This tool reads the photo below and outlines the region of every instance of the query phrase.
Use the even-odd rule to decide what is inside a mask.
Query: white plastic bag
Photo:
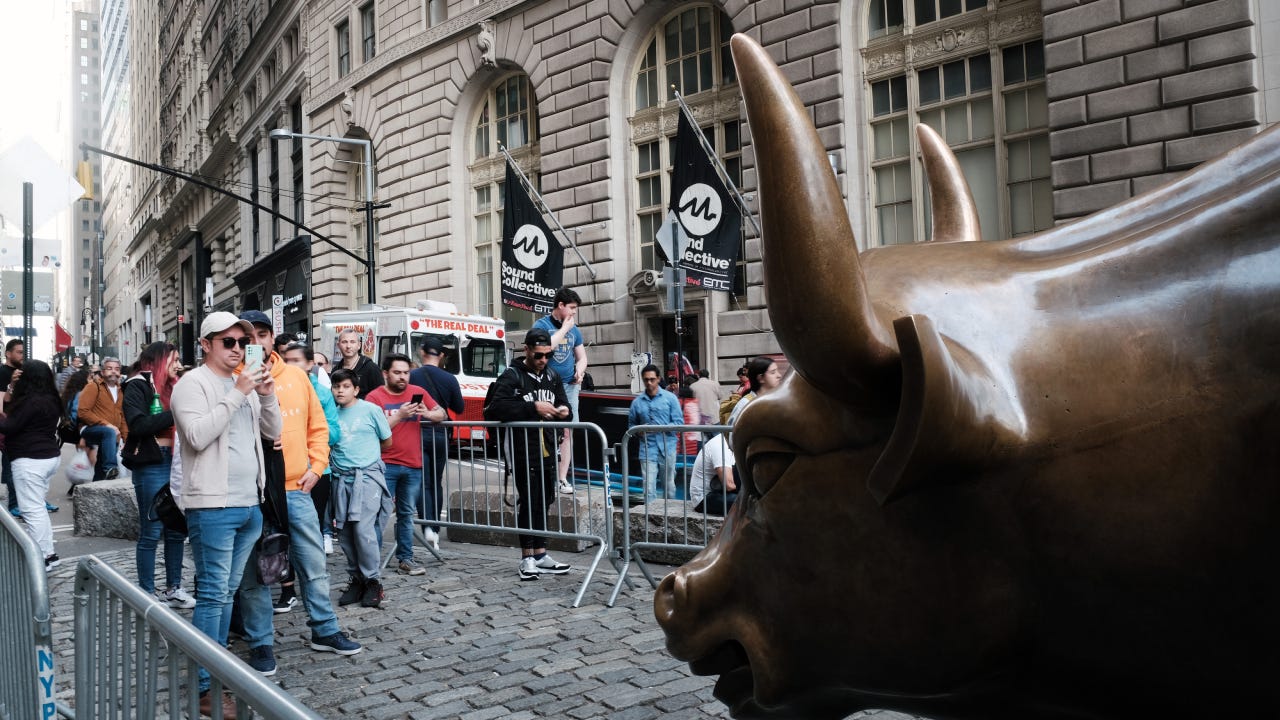
[[[86,483],[92,480],[94,473],[94,469],[92,464],[89,460],[87,453],[84,449],[78,449],[68,467],[66,472],[68,480],[73,486]]]

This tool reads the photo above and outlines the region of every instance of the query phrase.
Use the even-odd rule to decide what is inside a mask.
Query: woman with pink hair
[[[170,400],[180,363],[176,347],[162,341],[146,346],[138,360],[139,372],[126,382],[124,392],[124,413],[129,432],[123,455],[131,471],[139,512],[139,538],[137,543],[136,558],[139,585],[147,592],[156,593],[155,580],[156,549],[163,534],[165,551],[166,583],[161,599],[174,608],[191,609],[196,602],[181,586],[184,538],[182,534],[165,529],[159,519],[151,517],[150,510],[156,495],[169,481],[173,458],[174,426]]]

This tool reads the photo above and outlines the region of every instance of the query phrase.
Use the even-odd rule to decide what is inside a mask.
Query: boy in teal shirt
[[[332,448],[330,459],[333,472],[334,519],[339,532],[339,542],[346,557],[350,583],[339,599],[339,604],[345,606],[359,600],[364,607],[378,607],[386,595],[380,581],[381,561],[378,542],[391,507],[392,498],[385,483],[385,470],[380,451],[391,445],[392,433],[382,409],[372,403],[359,399],[358,377],[348,369],[337,369],[331,376],[333,394],[338,406],[338,422],[340,429],[340,442]]]

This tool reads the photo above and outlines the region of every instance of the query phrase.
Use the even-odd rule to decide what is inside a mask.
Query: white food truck
[[[488,387],[509,364],[510,353],[505,340],[505,322],[498,318],[460,313],[452,303],[424,299],[411,308],[376,304],[363,310],[327,312],[320,320],[320,340],[316,348],[329,356],[332,367],[337,367],[342,359],[337,346],[339,333],[349,328],[357,331],[362,339],[361,353],[379,363],[387,353],[402,353],[409,356],[416,367],[419,360],[418,350],[427,337],[437,337],[445,347],[444,369],[457,377],[465,403],[465,412],[457,420],[482,420],[482,406]],[[482,442],[487,438],[483,428],[474,428],[470,440]],[[454,441],[463,440],[460,427],[455,433]]]

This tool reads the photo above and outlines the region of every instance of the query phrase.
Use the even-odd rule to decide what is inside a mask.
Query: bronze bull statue
[[[973,204],[953,156],[930,130],[918,130],[933,199],[934,242],[857,251],[841,197],[808,113],[762,48],[741,35],[731,43],[749,118],[758,172],[769,310],[778,340],[795,370],[780,390],[751,404],[735,428],[734,445],[744,487],[721,532],[697,557],[661,582],[654,605],[670,651],[700,674],[720,675],[715,692],[736,717],[837,718],[864,708],[890,708],[937,717],[1084,718],[1219,715],[1280,707],[1280,171],[1280,134],[1272,130],[1171,184],[1078,222],[1020,239],[979,243]]]

